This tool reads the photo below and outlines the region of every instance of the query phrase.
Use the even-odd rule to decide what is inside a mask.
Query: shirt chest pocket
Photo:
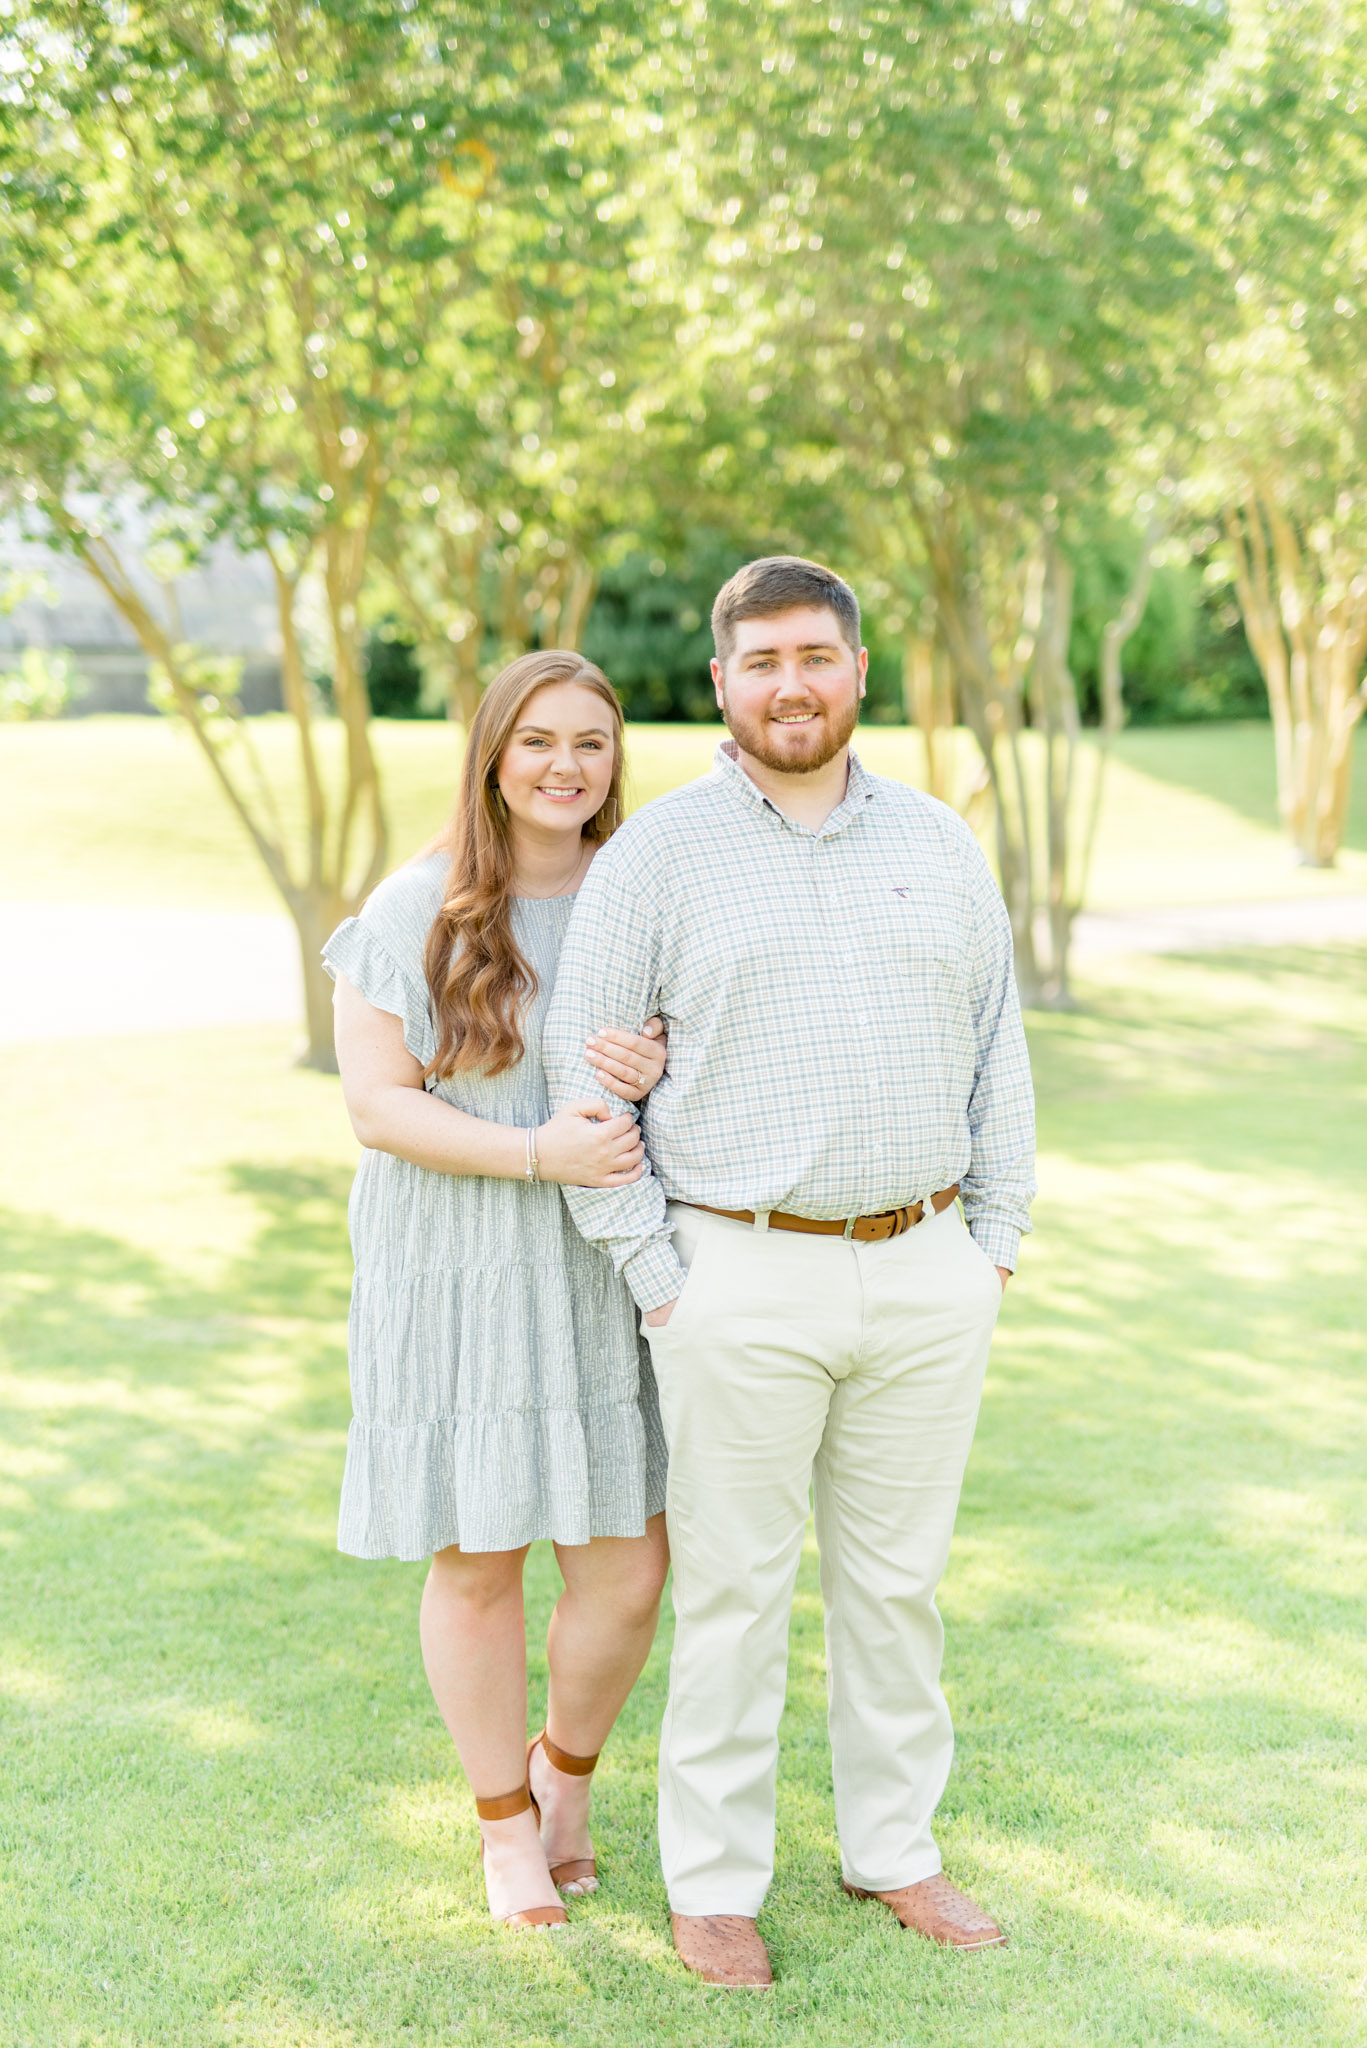
[[[867,919],[862,936],[867,971],[880,994],[889,1002],[927,1009],[946,1017],[958,1012],[967,1002],[967,942],[962,920],[947,906],[918,899],[917,893],[888,890],[875,904],[866,905]]]
[[[964,922],[955,905],[938,897],[928,899],[923,889],[891,886],[879,891],[876,897],[866,897],[863,906],[872,935],[889,944],[899,957],[908,959],[933,958],[952,966],[962,962],[966,949]]]

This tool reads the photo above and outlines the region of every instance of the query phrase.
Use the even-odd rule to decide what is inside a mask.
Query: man
[[[721,590],[713,612],[713,679],[729,731],[710,774],[632,816],[594,861],[570,921],[544,1044],[555,1100],[601,1088],[579,1051],[603,1018],[635,1030],[655,1010],[668,1021],[668,1071],[643,1107],[650,1174],[623,1190],[565,1190],[579,1229],[609,1248],[644,1314],[670,1453],[668,1507],[677,1627],[661,1748],[660,1841],[679,1955],[705,1981],[741,1987],[772,1981],[756,1918],[772,1876],[777,1731],[785,1693],[788,1617],[812,1487],[821,1557],[836,1814],[847,1891],[883,1900],[907,1926],[960,1948],[1003,1941],[999,1926],[944,1878],[930,1825],[950,1768],[953,1732],[939,1681],[943,1633],[936,1607],[994,1323],[1033,1195],[1033,1101],[1004,904],[969,828],[943,804],[865,771],[849,748],[868,669],[854,593],[834,572],[794,557],[750,563]]]

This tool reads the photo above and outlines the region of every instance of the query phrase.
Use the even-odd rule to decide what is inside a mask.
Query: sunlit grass
[[[600,1772],[598,1828],[606,1882],[563,1941],[516,1940],[489,1927],[475,1863],[473,1815],[421,1675],[414,1624],[421,1568],[341,1560],[331,1546],[346,1416],[344,1206],[352,1151],[333,1083],[283,1067],[284,1034],[252,1030],[116,1043],[6,1055],[0,1251],[0,2042],[20,2048],[396,2048],[402,2043],[711,2048],[734,2043],[983,2048],[1358,2045],[1367,2033],[1360,1904],[1367,1797],[1367,1535],[1362,1246],[1367,1229],[1367,954],[1348,950],[1120,964],[1086,989],[1087,1009],[1031,1024],[1043,1113],[1040,1225],[1007,1300],[944,1598],[959,1752],[939,1830],[949,1868],[1004,1916],[1014,1946],[977,1960],[940,1954],[839,1893],[825,1734],[820,1608],[810,1545],[799,1585],[781,1777],[779,1870],[765,1922],[781,1981],[765,2002],[731,2004],[686,1982],[672,1957],[653,1840],[653,1753],[666,1676],[664,1635]],[[539,1553],[531,1569],[534,1621],[544,1624],[555,1572]]]
[[[186,732],[157,718],[107,717],[28,726],[0,724],[0,898],[280,911],[279,899]],[[1276,827],[1271,727],[1249,724],[1126,733],[1111,764],[1090,899],[1097,907],[1248,900],[1367,889],[1367,773],[1359,776],[1346,848],[1337,871],[1317,873],[1294,867]],[[427,840],[449,813],[460,757],[460,732],[439,722],[376,722],[375,737],[390,810],[395,865]],[[633,726],[629,736],[631,790],[638,803],[708,770],[720,727]],[[924,780],[924,749],[915,730],[869,726],[857,742],[873,769],[918,785]],[[292,732],[281,717],[252,721],[255,739],[289,818],[299,818]],[[340,760],[340,730],[323,725],[323,753]]]

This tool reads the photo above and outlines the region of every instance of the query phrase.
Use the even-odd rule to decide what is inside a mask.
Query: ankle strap
[[[545,1754],[554,1767],[563,1774],[574,1775],[589,1775],[594,1771],[601,1752],[588,1757],[576,1756],[562,1750],[544,1730],[538,1739]]]
[[[494,1798],[476,1799],[475,1804],[478,1817],[482,1820],[495,1821],[510,1818],[529,1810],[531,1803],[529,1789],[525,1783],[514,1791]]]

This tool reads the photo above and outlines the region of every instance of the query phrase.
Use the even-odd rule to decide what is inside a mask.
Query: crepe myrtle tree
[[[1238,314],[1231,331],[1207,346],[1205,497],[1222,525],[1226,562],[1251,647],[1266,681],[1274,731],[1280,815],[1298,860],[1319,867],[1335,863],[1348,807],[1354,736],[1367,705],[1367,402],[1362,375],[1363,330],[1367,317],[1367,144],[1362,118],[1367,99],[1367,7],[1298,0],[1275,7],[1260,1],[1234,9],[1235,40],[1229,65],[1200,130],[1208,158],[1208,231],[1215,253],[1235,277]]]
[[[1027,1001],[1067,1002],[1067,945],[1076,897],[1080,719],[1066,661],[1071,603],[1070,539],[1127,473],[1137,443],[1171,435],[1171,368],[1199,306],[1219,293],[1204,249],[1193,240],[1180,168],[1186,122],[1222,40],[1219,21],[1197,10],[1064,3],[989,11],[955,2],[932,9],[727,7],[719,1],[678,51],[682,128],[693,131],[716,319],[730,318],[733,375],[818,449],[825,444],[843,457],[832,487],[861,504],[868,563],[905,592],[920,588],[990,780],[1001,877]],[[1032,723],[1044,734],[1045,786],[1033,772]]]
[[[304,961],[309,1065],[333,1068],[330,987],[317,956],[328,931],[361,903],[387,866],[388,838],[362,663],[362,615],[382,513],[396,479],[425,459],[418,437],[432,422],[431,381],[470,353],[480,375],[519,339],[497,289],[506,218],[567,179],[567,152],[552,140],[559,116],[588,85],[599,47],[574,5],[539,17],[514,4],[497,15],[477,5],[305,9],[160,0],[130,11],[74,0],[15,13],[0,192],[3,480],[31,527],[87,568],[151,657],[163,702],[186,721],[294,919]],[[258,773],[225,669],[184,643],[169,596],[154,577],[213,536],[266,554],[274,577],[284,706],[295,731],[304,828],[288,829],[289,802]],[[342,760],[323,744],[301,639],[300,591],[307,578],[320,594]],[[100,505],[131,504],[163,534],[161,560],[138,562]]]
[[[500,293],[515,346],[493,361],[452,365],[449,380],[436,379],[411,461],[388,493],[374,541],[384,603],[413,636],[424,671],[452,718],[467,725],[489,676],[531,646],[580,646],[605,551],[651,516],[653,419],[658,404],[648,385],[650,340],[621,321],[620,271],[602,260],[610,231],[625,257],[614,217],[584,239],[595,260],[580,256],[571,233],[549,258],[544,244],[510,255]],[[517,222],[534,233],[542,223]]]
[[[658,84],[628,23],[598,20],[599,86],[563,115],[551,135],[561,176],[535,185],[528,205],[501,208],[489,239],[490,320],[498,350],[474,345],[489,329],[433,350],[412,458],[387,495],[376,541],[389,609],[407,626],[450,717],[467,722],[491,673],[530,646],[579,646],[604,562],[658,522],[661,500],[676,497],[682,444],[696,440],[704,416],[696,401],[692,358],[678,331],[679,301],[687,285],[676,258],[674,167],[655,147],[664,125]]]

